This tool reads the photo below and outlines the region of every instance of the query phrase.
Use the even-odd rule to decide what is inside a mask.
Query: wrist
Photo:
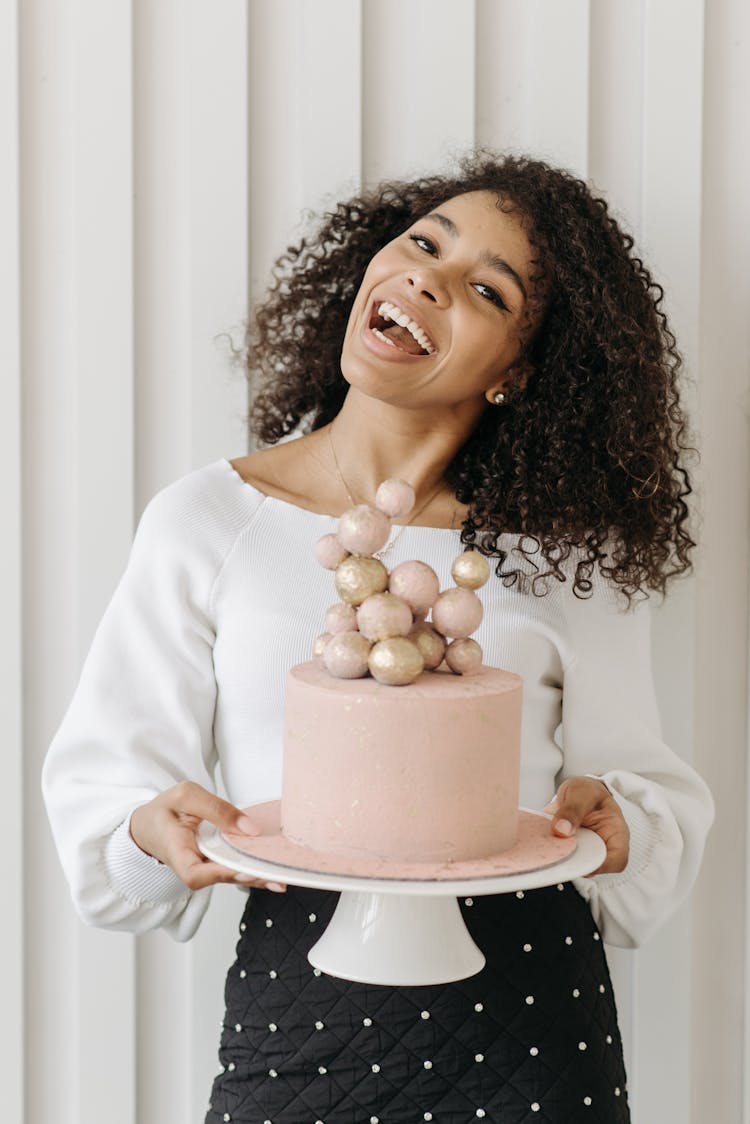
[[[134,821],[137,821],[140,817],[141,810],[145,805],[140,805],[133,810],[127,822],[127,828],[129,836],[133,843],[143,855],[162,865],[161,861],[154,856],[139,840],[138,835],[140,834],[137,829],[134,831]]]

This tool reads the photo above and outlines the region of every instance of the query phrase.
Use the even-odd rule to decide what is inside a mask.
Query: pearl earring
[[[499,406],[504,404],[506,400],[506,394],[502,391],[497,391],[493,396],[493,400],[494,404]]]

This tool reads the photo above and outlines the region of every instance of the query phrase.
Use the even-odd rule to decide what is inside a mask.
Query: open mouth
[[[383,301],[374,308],[370,319],[369,328],[380,340],[399,350],[415,356],[423,356],[435,354],[437,349],[423,328],[396,305],[388,301]]]

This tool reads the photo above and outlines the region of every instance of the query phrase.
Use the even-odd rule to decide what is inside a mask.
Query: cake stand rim
[[[606,856],[606,844],[596,833],[580,826],[575,833],[576,846],[572,853],[545,867],[512,873],[450,879],[402,879],[317,872],[253,857],[240,851],[223,839],[219,828],[204,820],[197,829],[196,836],[199,849],[208,858],[239,873],[307,888],[428,896],[455,896],[506,893],[547,887],[589,874],[598,868]],[[518,810],[547,819],[553,818],[546,813],[522,807]]]

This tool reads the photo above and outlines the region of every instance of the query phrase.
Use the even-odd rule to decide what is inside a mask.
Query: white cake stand
[[[598,834],[580,827],[576,835],[577,849],[565,859],[544,868],[508,875],[450,881],[379,879],[310,871],[274,863],[245,854],[228,843],[214,826],[203,821],[197,834],[199,848],[208,858],[235,871],[266,880],[319,889],[341,891],[340,899],[326,930],[307,956],[313,966],[330,975],[359,982],[396,986],[422,985],[449,982],[473,975],[483,969],[486,960],[466,929],[456,898],[535,889],[564,882],[594,871],[604,860],[607,849]]]

